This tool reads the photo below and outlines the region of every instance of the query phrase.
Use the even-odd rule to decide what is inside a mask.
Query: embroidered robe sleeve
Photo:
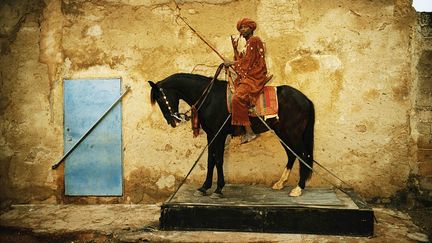
[[[261,40],[258,37],[254,36],[247,41],[246,45],[246,49],[244,53],[239,54],[235,63],[234,67],[236,71],[241,78],[247,78],[255,80],[261,83],[264,79],[265,81],[267,72],[265,60],[264,46]]]

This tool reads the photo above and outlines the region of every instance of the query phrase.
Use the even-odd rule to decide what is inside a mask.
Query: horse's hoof
[[[298,197],[302,195],[302,189],[298,186],[294,188],[294,190],[293,188],[289,194],[289,196],[294,197]]]
[[[210,198],[215,199],[219,199],[224,197],[222,193],[219,193],[215,192],[211,194],[210,197]]]
[[[283,183],[280,183],[279,182],[275,183],[272,187],[272,189],[276,190],[280,190],[283,189],[284,185],[283,187]]]
[[[200,197],[205,196],[207,195],[205,191],[197,190],[192,194],[196,197]]]

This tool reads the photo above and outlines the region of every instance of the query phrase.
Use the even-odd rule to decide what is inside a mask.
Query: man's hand
[[[232,61],[226,58],[224,58],[224,66],[228,67],[229,66],[233,65],[234,63],[234,61]]]
[[[234,50],[237,50],[238,45],[238,41],[239,39],[234,38],[232,35],[230,36],[231,38],[232,45]]]

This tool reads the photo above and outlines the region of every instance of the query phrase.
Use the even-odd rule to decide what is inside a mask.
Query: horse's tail
[[[314,156],[313,158],[314,142],[314,133],[315,115],[315,111],[313,103],[310,100],[309,103],[310,105],[308,113],[308,119],[305,131],[303,137],[303,141],[305,148],[305,162],[312,168],[313,168]],[[312,175],[312,171],[311,169],[304,166],[304,172],[305,178],[310,179]]]

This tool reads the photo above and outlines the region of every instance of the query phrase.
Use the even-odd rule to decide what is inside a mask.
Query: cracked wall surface
[[[193,138],[189,123],[174,129],[166,124],[158,108],[150,105],[148,80],[158,81],[173,73],[190,72],[211,76],[221,60],[174,16],[178,11],[173,1],[97,0],[26,0],[10,1],[0,3],[1,54],[0,58],[1,90],[0,181],[3,185],[0,193],[5,199],[15,202],[45,202],[52,203],[68,201],[150,203],[166,199],[187,172],[206,144],[205,135]],[[383,0],[370,2],[341,0],[317,1],[193,0],[177,2],[182,15],[225,56],[232,56],[229,35],[238,35],[235,25],[238,19],[247,16],[258,21],[258,27],[255,33],[265,41],[268,69],[275,76],[269,85],[290,85],[302,91],[314,102],[316,111],[315,140],[315,156],[318,161],[351,185],[365,197],[391,197],[405,186],[410,173],[416,173],[417,163],[413,155],[417,138],[412,136],[412,105],[417,89],[413,87],[416,73],[413,69],[413,61],[426,54],[412,49],[429,47],[413,45],[413,34],[417,25],[415,12],[409,0]],[[94,198],[72,199],[63,197],[63,168],[53,171],[50,166],[63,154],[63,78],[101,78],[121,77],[124,85],[130,85],[132,90],[123,100],[123,145],[125,192],[123,197],[113,199]],[[224,167],[227,183],[256,183],[271,186],[279,177],[286,163],[286,156],[278,141],[269,132],[252,143],[240,146],[237,138],[231,140],[226,150]],[[203,183],[207,163],[203,158],[190,177],[191,183]],[[329,186],[320,176],[314,175],[308,186]],[[298,177],[297,165],[289,183],[294,186]],[[181,104],[181,110],[188,109],[187,105]]]
[[[415,142],[415,148],[413,151],[415,162],[414,172],[410,179],[414,188],[417,188],[417,196],[421,201],[428,202],[432,201],[432,60],[432,13],[417,13],[417,25],[414,34],[413,53],[414,59],[412,64],[413,72],[415,76],[413,83],[414,94],[411,98],[413,106],[410,117],[412,138]]]

